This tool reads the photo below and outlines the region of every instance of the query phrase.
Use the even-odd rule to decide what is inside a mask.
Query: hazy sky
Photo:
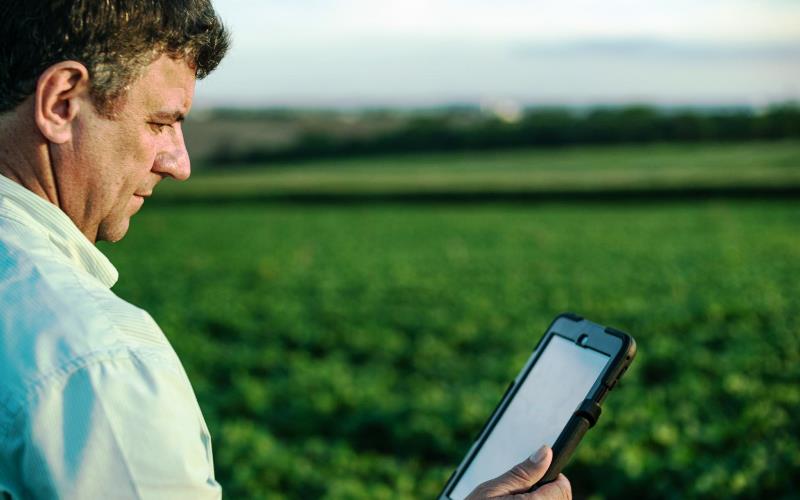
[[[217,0],[214,4],[233,34],[233,49],[218,70],[199,86],[197,103],[201,108],[216,105],[293,105],[318,106],[385,105],[423,105],[494,102],[582,104],[637,101],[670,104],[761,104],[790,99],[800,99],[800,0],[660,0],[636,1],[604,0],[425,0]]]

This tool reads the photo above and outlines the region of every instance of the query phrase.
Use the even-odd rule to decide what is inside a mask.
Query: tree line
[[[703,111],[696,109],[668,110],[647,106],[633,106],[614,108],[599,108],[583,111],[560,108],[543,108],[526,110],[516,121],[505,121],[493,115],[481,115],[464,123],[463,113],[445,112],[413,116],[401,126],[392,130],[367,136],[351,137],[346,134],[319,131],[303,132],[292,144],[278,148],[257,146],[234,150],[224,143],[212,153],[209,159],[212,164],[263,164],[270,161],[298,160],[388,154],[504,149],[537,147],[548,148],[578,145],[608,145],[665,142],[723,142],[792,139],[800,138],[800,105],[783,103],[760,111],[745,108]]]

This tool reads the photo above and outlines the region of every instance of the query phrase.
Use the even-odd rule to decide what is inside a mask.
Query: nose
[[[179,123],[175,134],[173,135],[174,139],[170,145],[162,151],[157,154],[154,163],[153,171],[173,178],[182,182],[190,177],[191,169],[190,160],[185,145]]]

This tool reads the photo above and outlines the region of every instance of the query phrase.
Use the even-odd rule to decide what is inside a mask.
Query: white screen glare
[[[609,360],[608,356],[588,348],[581,347],[555,334],[551,339],[485,442],[464,473],[450,495],[453,500],[462,500],[478,485],[503,473],[529,456],[544,444],[552,447],[578,405],[584,400]]]

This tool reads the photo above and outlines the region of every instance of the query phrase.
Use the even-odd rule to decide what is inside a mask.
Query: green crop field
[[[556,312],[571,310],[634,334],[640,353],[622,384],[609,395],[599,425],[589,433],[566,472],[580,498],[794,498],[800,486],[800,329],[800,201],[783,200],[628,204],[284,206],[280,205],[148,206],[133,219],[131,234],[121,243],[101,246],[121,272],[116,293],[152,312],[185,364],[212,433],[217,474],[228,498],[433,499]]]

